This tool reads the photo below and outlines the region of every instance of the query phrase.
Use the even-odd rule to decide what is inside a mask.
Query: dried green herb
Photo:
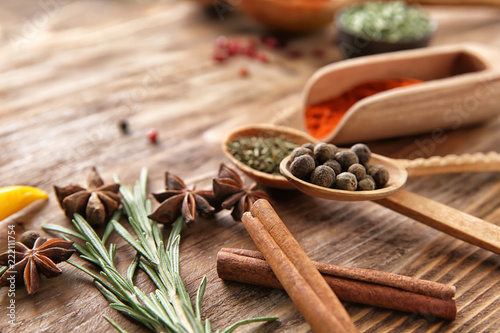
[[[405,4],[403,1],[394,1],[390,2],[368,2],[356,5],[346,9],[340,18],[340,22],[346,30],[358,36],[366,39],[389,42],[409,41],[422,38],[429,34],[435,27],[423,10],[418,7]]]
[[[278,137],[262,138],[264,137],[249,137],[238,139],[227,144],[228,150],[234,157],[243,163],[256,170],[271,174],[280,174],[279,169],[280,162],[294,150],[298,145],[294,143],[287,141],[282,138]]]

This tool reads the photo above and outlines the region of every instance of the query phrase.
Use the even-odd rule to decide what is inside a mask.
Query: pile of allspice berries
[[[327,143],[319,143],[315,145],[311,143],[308,143],[296,148],[292,151],[289,164],[290,172],[296,177],[316,185],[329,188],[352,191],[358,190],[361,191],[374,190],[378,188],[383,188],[387,183],[389,179],[389,174],[387,169],[381,165],[370,165],[371,151],[367,145],[360,143],[354,145],[348,150],[339,150],[335,145]]]

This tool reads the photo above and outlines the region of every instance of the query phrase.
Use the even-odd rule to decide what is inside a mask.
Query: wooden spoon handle
[[[500,1],[498,0],[417,0],[416,2],[421,3],[419,4],[441,5],[496,5],[500,5]]]
[[[500,0],[416,0],[412,2],[423,4],[430,5],[493,5],[500,6]],[[345,0],[338,3],[340,7],[354,4],[365,1],[363,0]]]
[[[420,158],[413,160],[397,160],[407,169],[409,177],[427,175],[451,173],[480,172],[492,172],[500,171],[500,154],[495,152],[490,152],[486,154],[482,153],[455,155],[448,155],[444,157],[435,156],[427,159]]]
[[[405,190],[401,191],[384,199],[375,201],[376,203],[414,219],[436,229],[462,240],[498,254],[500,254],[500,226],[488,222],[440,203]]]

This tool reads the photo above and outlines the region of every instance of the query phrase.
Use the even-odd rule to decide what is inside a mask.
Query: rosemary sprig
[[[44,229],[61,233],[75,237],[85,242],[85,246],[74,244],[83,259],[93,263],[102,269],[99,276],[73,262],[68,262],[92,277],[96,287],[109,302],[110,306],[123,314],[136,320],[152,331],[158,332],[203,333],[211,332],[211,325],[208,319],[202,324],[201,305],[207,281],[203,276],[197,292],[194,309],[179,272],[179,253],[180,235],[183,223],[182,216],[174,223],[166,244],[157,223],[147,217],[151,212],[151,203],[146,198],[147,170],[143,169],[134,189],[121,184],[122,203],[135,236],[119,223],[120,211],[114,214],[101,239],[82,216],[75,214],[73,223],[77,231],[54,225],[45,225]],[[125,276],[119,273],[114,264],[116,244],[111,243],[106,249],[105,242],[114,230],[138,252],[130,264]],[[151,279],[157,288],[155,292],[147,294],[134,284],[133,279],[138,268],[144,271]],[[223,333],[233,332],[239,326],[255,322],[274,321],[278,317],[261,317],[237,322],[225,329]],[[104,318],[120,332],[127,332],[110,318]]]

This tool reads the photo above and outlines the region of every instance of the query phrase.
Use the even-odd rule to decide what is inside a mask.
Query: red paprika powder
[[[313,105],[307,106],[305,112],[305,117],[306,127],[309,133],[316,138],[320,139],[328,135],[338,124],[343,116],[349,109],[353,105],[362,99],[387,90],[411,85],[423,82],[421,80],[405,78],[406,79],[387,79],[367,82],[359,85],[351,89],[332,99]]]

